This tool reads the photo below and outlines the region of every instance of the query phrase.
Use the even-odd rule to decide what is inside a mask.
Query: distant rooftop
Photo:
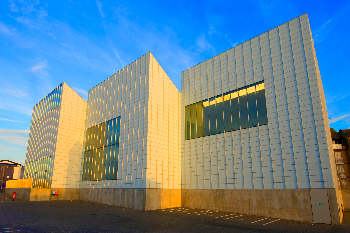
[[[10,164],[23,166],[21,164],[8,160],[0,160],[0,164]]]
[[[331,138],[334,139],[341,139],[342,138],[340,134],[339,134],[332,128],[330,129],[331,133]]]

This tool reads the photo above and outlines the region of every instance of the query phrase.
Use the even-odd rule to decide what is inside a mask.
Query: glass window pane
[[[117,126],[117,132],[119,136],[120,130],[120,121],[121,117],[118,117],[117,120],[116,124]]]
[[[210,116],[210,135],[215,135],[217,131],[216,130],[216,114],[215,97],[209,99]]]
[[[209,101],[204,101],[203,104],[203,124],[204,132],[204,136],[208,136],[210,135],[209,124]]]
[[[258,126],[257,109],[256,103],[255,86],[252,86],[247,89],[248,106],[249,114],[249,127],[254,127]]]
[[[196,108],[196,104],[192,104],[191,107],[191,111],[190,109],[191,115],[191,139],[195,139],[196,137],[196,112],[197,112]]]
[[[203,137],[204,134],[203,131],[203,102],[200,102],[196,104],[197,106],[197,138],[202,137]]]
[[[190,106],[186,106],[185,109],[185,140],[189,140],[190,138]]]
[[[231,113],[230,98],[230,94],[227,94],[223,96],[224,114],[224,124],[225,132],[230,132],[232,127],[231,120]]]
[[[224,131],[224,127],[223,110],[223,97],[221,96],[216,98],[216,107],[217,123],[217,134],[223,133]]]
[[[266,103],[265,90],[264,83],[257,85],[257,91],[256,93],[257,97],[257,101],[258,115],[259,125],[264,125],[268,124],[267,111],[266,107]]]
[[[101,141],[101,147],[104,146],[106,146],[105,142],[106,140],[107,134],[106,136],[107,132],[106,133],[107,129],[107,124],[105,121],[103,124],[102,122],[101,133],[101,138],[102,136]]]
[[[235,92],[231,93],[231,103],[232,121],[232,131],[239,130],[240,128],[239,111],[238,96],[238,92]]]
[[[249,127],[248,120],[248,116],[247,99],[247,90],[245,89],[239,91],[239,101],[240,113],[240,117],[241,129],[245,129]]]
[[[111,142],[110,141],[108,136],[109,136],[110,125],[110,121],[107,121],[106,126],[106,135],[104,143],[105,147],[106,146],[110,145]]]
[[[117,179],[118,163],[118,162],[119,146],[119,145],[115,147],[115,155],[114,164],[112,168],[111,167],[112,176],[113,174],[113,179],[117,180],[115,179]]]

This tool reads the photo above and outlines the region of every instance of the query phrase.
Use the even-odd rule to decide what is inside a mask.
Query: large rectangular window
[[[229,92],[223,94],[185,107],[185,138],[186,140],[227,132],[254,127],[261,125],[266,125],[268,122],[266,106],[265,89],[263,81],[252,85]]]
[[[107,121],[95,126],[90,128],[86,130],[85,140],[83,170],[82,178],[86,181],[91,180],[112,180],[117,179],[118,161],[119,146],[120,124],[120,117],[118,117]]]

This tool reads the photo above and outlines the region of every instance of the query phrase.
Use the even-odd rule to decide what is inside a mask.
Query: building
[[[21,178],[22,172],[22,165],[8,160],[0,160],[0,189],[5,189],[6,187],[6,182],[9,180],[16,180]]]
[[[136,60],[101,83],[89,90],[87,104],[65,82],[34,107],[26,164],[25,177],[33,179],[33,200],[49,200],[50,191],[59,189],[59,199],[80,199],[145,210],[183,206],[183,207],[232,212],[318,223],[341,224],[344,207],[338,177],[321,78],[307,13],[182,72],[181,77],[181,94],[150,52]],[[18,187],[13,181],[10,192]],[[23,182],[23,187],[27,187],[29,182]]]
[[[181,96],[182,130],[181,134],[182,182],[182,206],[250,214],[313,222],[332,223],[341,223],[343,207],[341,193],[339,188],[324,94],[308,17],[304,14],[216,56],[182,72]]]
[[[149,52],[93,88],[88,93],[88,97],[84,154],[83,171],[79,194],[81,199],[106,203],[146,210],[172,207],[181,205],[181,192],[180,127],[180,93],[151,53]]]
[[[79,183],[81,179],[82,165],[82,158],[81,153],[83,149],[84,137],[84,131],[87,105],[85,100],[76,93],[66,83],[62,83],[36,105],[34,106],[33,111],[26,158],[25,178],[33,178],[32,188],[46,188],[75,189],[79,188]]]
[[[341,188],[344,205],[344,210],[350,210],[350,156],[349,143],[350,131],[349,129],[341,130],[337,133],[332,127],[331,130],[332,143],[334,154],[339,185]]]

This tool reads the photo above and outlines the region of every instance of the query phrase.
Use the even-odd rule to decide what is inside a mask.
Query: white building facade
[[[182,179],[183,205],[188,207],[207,208],[253,214],[281,217],[298,220],[333,223],[340,222],[342,202],[334,161],[325,98],[308,18],[305,14],[292,20],[182,72],[182,110],[182,131],[181,135],[182,151]],[[300,201],[288,201],[287,193]],[[321,211],[328,211],[327,217],[317,215]],[[310,205],[300,205],[305,199],[309,199]],[[274,197],[266,194],[273,189]],[[222,201],[207,201],[215,199]],[[321,202],[325,205],[315,205]]]
[[[36,105],[34,106],[33,111],[26,158],[24,178],[33,178],[32,188],[64,188],[77,189],[81,179],[82,165],[82,160],[81,153],[83,149],[86,112],[87,105],[85,100],[81,97],[70,87],[66,83],[62,83]]]
[[[80,197],[85,200],[91,200],[140,209],[152,209],[179,206],[181,202],[181,180],[180,139],[180,93],[150,52],[149,52],[93,88],[89,91],[86,126],[82,182],[80,186]]]

